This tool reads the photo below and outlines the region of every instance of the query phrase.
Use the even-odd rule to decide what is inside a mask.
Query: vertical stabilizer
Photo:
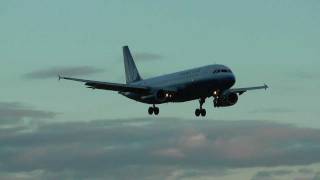
[[[127,84],[133,82],[140,81],[141,79],[141,78],[138,71],[133,59],[132,55],[131,54],[128,46],[124,46],[123,48],[123,52],[124,64],[125,68],[126,82]]]

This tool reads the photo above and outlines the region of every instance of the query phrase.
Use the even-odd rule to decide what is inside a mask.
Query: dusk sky
[[[320,114],[319,107],[320,97],[317,92],[320,88],[319,74],[320,60],[320,0],[299,0],[227,0],[223,1],[209,0],[160,1],[136,0],[98,0],[94,1],[76,0],[0,0],[0,83],[0,179],[182,179],[192,179],[309,180],[320,180]],[[129,100],[115,92],[87,89],[82,83],[56,80],[58,74],[80,78],[111,82],[125,83],[121,46],[129,45],[141,75],[146,78],[215,63],[226,65],[232,69],[237,79],[235,87],[244,87],[268,84],[270,88],[266,91],[254,91],[243,94],[234,107],[214,109],[211,97],[204,105],[207,110],[207,118],[194,118],[194,111],[199,105],[197,101],[160,105],[160,117],[150,117],[147,112],[148,105]]]

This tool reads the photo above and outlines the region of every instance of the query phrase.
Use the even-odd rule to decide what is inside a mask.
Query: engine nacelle
[[[174,94],[170,92],[163,90],[158,90],[156,91],[155,92],[155,96],[156,100],[160,101],[161,102],[167,101],[173,98]]]
[[[236,93],[229,93],[227,94],[226,94],[217,98],[214,103],[214,106],[217,107],[226,107],[235,105],[238,101],[238,94]]]

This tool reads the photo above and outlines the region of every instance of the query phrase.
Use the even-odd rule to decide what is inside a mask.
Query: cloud
[[[308,173],[304,172],[302,172],[294,168],[290,169],[288,167],[284,169],[279,168],[275,170],[263,170],[258,172],[253,176],[251,180],[271,180],[284,179],[303,180],[319,180],[320,176],[319,172],[316,172],[312,170],[308,170]]]
[[[25,78],[32,79],[40,79],[57,78],[58,75],[69,76],[74,76],[89,75],[97,73],[100,73],[104,71],[103,69],[91,67],[89,66],[80,66],[76,67],[53,67],[46,69],[33,71],[22,76]]]
[[[273,170],[269,171],[261,171],[256,174],[252,179],[252,180],[256,180],[271,179],[276,178],[274,177],[285,176],[290,175],[294,173],[294,171],[290,170]]]
[[[50,111],[37,110],[33,108],[17,102],[0,102],[0,125],[3,124],[13,124],[25,119],[48,119],[53,118],[58,114]]]
[[[193,177],[216,170],[226,170],[221,176],[228,173],[227,169],[242,168],[306,165],[320,162],[320,156],[314,156],[320,153],[320,130],[316,129],[298,127],[270,122],[248,121],[235,121],[231,122],[215,121],[199,121],[164,118],[155,120],[149,119],[130,119],[100,120],[85,122],[74,122],[38,124],[37,128],[30,130],[18,128],[6,129],[6,133],[0,133],[0,155],[1,159],[0,166],[0,173],[15,173],[32,172],[43,179],[53,176],[62,179],[69,177],[76,179],[94,178],[101,179],[165,179],[169,177],[174,179]]]
[[[308,174],[310,174],[314,172],[312,169],[304,168],[302,168],[298,170],[299,173]]]

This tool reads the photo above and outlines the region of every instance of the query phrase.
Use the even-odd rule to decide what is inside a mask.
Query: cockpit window
[[[213,71],[214,74],[224,72],[224,73],[229,72],[231,72],[231,70],[225,69],[218,69]]]

